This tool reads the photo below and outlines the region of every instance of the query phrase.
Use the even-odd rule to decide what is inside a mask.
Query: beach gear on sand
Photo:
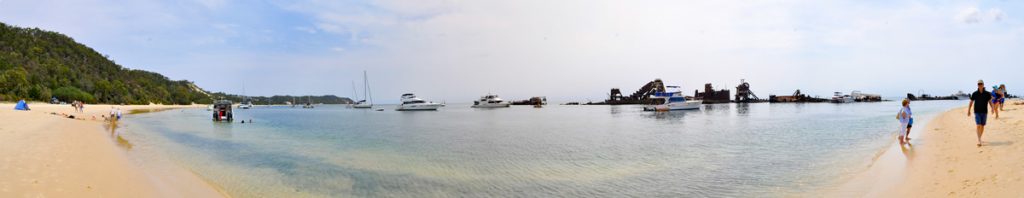
[[[30,109],[27,104],[24,100],[19,100],[14,109],[17,110],[21,110],[26,111],[30,110]]]

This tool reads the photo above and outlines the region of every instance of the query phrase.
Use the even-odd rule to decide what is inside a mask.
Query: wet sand
[[[977,147],[974,116],[968,117],[967,106],[952,109],[936,117],[925,126],[912,131],[911,146],[899,146],[893,138],[894,145],[879,157],[867,171],[859,174],[845,184],[831,191],[830,195],[841,197],[1020,197],[1024,192],[1024,151],[1024,111],[1024,105],[1016,105],[1020,100],[1008,101],[997,120],[991,113],[983,136],[984,146]]]
[[[130,145],[127,140],[118,139],[102,116],[110,113],[111,105],[85,105],[85,112],[75,112],[70,105],[54,105],[38,103],[29,103],[31,111],[14,111],[14,103],[2,103],[0,107],[0,172],[0,197],[226,197],[221,192],[188,170],[181,169],[154,171],[147,171],[126,157],[126,145]],[[132,110],[148,109],[193,108],[201,106],[132,105],[119,107],[126,116]],[[73,115],[78,119],[69,119],[65,115]]]

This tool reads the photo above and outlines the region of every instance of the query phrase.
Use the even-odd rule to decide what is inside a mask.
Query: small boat
[[[370,89],[367,76],[366,71],[364,71],[364,96],[363,100],[361,100],[352,105],[353,108],[373,108],[372,95],[370,92]],[[369,101],[366,100],[368,99]]]
[[[473,102],[475,103],[470,107],[475,108],[505,108],[510,107],[510,103],[506,102],[497,95],[489,94],[488,94],[484,96],[481,96],[479,100]]]
[[[301,108],[307,108],[311,109],[314,108],[314,107],[311,102],[311,100],[309,96],[307,96],[307,103]]]
[[[233,118],[231,106],[232,106],[232,102],[228,100],[217,100],[213,105],[213,114],[212,112],[213,121],[220,122],[232,122]]]
[[[651,95],[650,98],[652,100],[652,104],[644,106],[644,111],[662,111],[685,110],[694,110],[699,109],[702,105],[702,101],[696,100],[687,100],[680,90],[673,92],[656,92]]]
[[[248,101],[242,103],[238,105],[239,108],[244,109],[249,109],[253,107],[253,105],[251,101],[252,100]]]
[[[212,111],[214,108],[214,104],[212,104],[207,107],[207,111]]]
[[[834,103],[851,103],[855,101],[855,98],[849,95],[844,95],[840,92],[834,92],[834,96],[831,98],[831,102]]]
[[[970,96],[962,91],[958,91],[954,96],[958,99],[956,100],[966,100],[970,99]]]
[[[238,105],[238,108],[243,109],[249,109],[253,107],[252,101],[251,97],[245,96],[244,96],[242,100],[244,101]],[[245,88],[243,85],[243,95],[245,95]]]
[[[411,93],[406,93],[401,96],[401,101],[402,103],[397,106],[395,110],[398,111],[431,111],[436,110],[445,105],[439,103],[429,102],[419,98]]]

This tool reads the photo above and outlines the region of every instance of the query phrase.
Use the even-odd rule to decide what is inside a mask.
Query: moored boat
[[[429,102],[419,98],[415,95],[411,93],[406,93],[401,96],[401,101],[402,103],[397,106],[395,110],[398,111],[431,111],[436,110],[444,105],[439,103]]]
[[[687,100],[680,90],[675,92],[657,92],[653,93],[650,97],[652,104],[647,105],[643,106],[645,111],[662,111],[685,110],[694,110],[699,109],[702,105],[702,101],[696,100]]]
[[[501,108],[510,107],[511,104],[506,102],[497,95],[492,94],[488,94],[484,96],[482,96],[476,101],[474,101],[474,104],[470,107],[475,108]]]
[[[834,92],[834,96],[831,98],[831,102],[834,103],[851,103],[855,101],[853,96],[849,95],[844,95],[840,92]]]
[[[233,115],[231,107],[232,106],[232,102],[228,100],[217,100],[213,105],[212,112],[213,121],[220,122],[233,122]]]
[[[363,100],[361,100],[352,105],[353,108],[373,108],[372,95],[370,92],[370,89],[367,76],[366,71],[364,71],[364,96]]]

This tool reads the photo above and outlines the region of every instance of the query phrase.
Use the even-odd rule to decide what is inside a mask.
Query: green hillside
[[[48,101],[52,96],[65,101],[80,100],[92,103],[133,104],[147,104],[151,103],[174,104],[211,103],[211,97],[192,83],[184,80],[171,80],[161,74],[140,70],[127,69],[115,63],[103,55],[63,34],[34,28],[22,28],[0,23],[0,99],[8,101],[22,99],[41,101]]]
[[[187,104],[196,103],[207,104],[216,99],[228,99],[240,103],[242,96],[223,93],[208,93],[191,82],[184,80],[171,80],[160,74],[152,72],[125,68],[115,63],[105,56],[63,34],[34,28],[22,28],[0,23],[0,101],[11,101],[23,99],[39,101],[49,101],[52,96],[64,101],[80,100],[92,103],[129,104]],[[351,103],[351,99],[330,95],[323,96],[295,96],[307,100],[328,104]],[[292,96],[276,96],[272,97],[251,97],[257,101],[278,104],[291,100]]]

